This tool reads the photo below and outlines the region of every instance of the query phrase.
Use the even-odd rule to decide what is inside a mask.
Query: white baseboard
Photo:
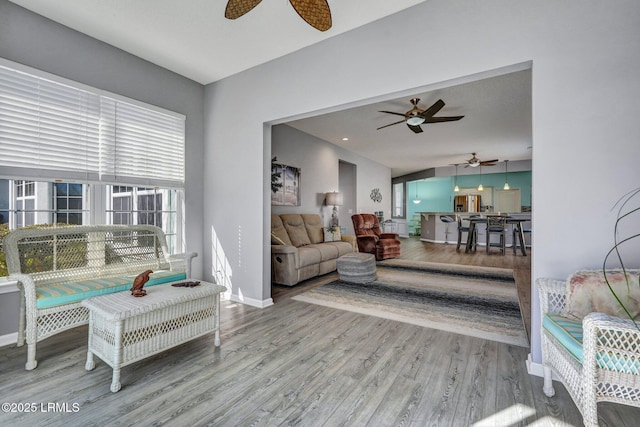
[[[16,345],[17,341],[18,334],[19,333],[15,332],[10,334],[2,335],[0,337],[0,347],[3,347],[9,345]]]
[[[531,354],[529,352],[526,362],[527,370],[528,374],[540,377],[544,377],[544,371],[542,363],[533,362]],[[556,381],[560,381],[560,380],[552,371],[552,380]]]
[[[236,302],[256,307],[261,308],[265,308],[273,305],[273,299],[269,298],[265,300],[260,300],[244,297],[239,297],[238,295],[230,294],[230,300]]]

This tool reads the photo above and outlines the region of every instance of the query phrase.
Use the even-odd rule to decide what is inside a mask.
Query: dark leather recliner
[[[380,260],[399,257],[401,243],[396,233],[383,233],[380,228],[379,220],[377,216],[372,214],[356,214],[351,216],[357,240],[358,247],[360,252],[370,253],[374,254],[377,260]]]

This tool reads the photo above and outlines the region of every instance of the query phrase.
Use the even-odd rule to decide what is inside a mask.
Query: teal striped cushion
[[[583,333],[582,322],[579,320],[572,320],[557,314],[547,313],[543,320],[543,328],[556,338],[581,365],[583,362]],[[636,374],[640,374],[640,361],[616,354],[602,352],[597,353],[597,362],[598,366],[614,371]]]
[[[583,332],[581,320],[572,320],[557,314],[548,313],[543,320],[543,328],[556,338],[575,358],[581,364],[583,360],[583,350],[582,346],[583,340]]]
[[[136,275],[104,278],[90,279],[81,281],[64,283],[59,283],[41,286],[36,289],[36,305],[38,309],[53,307],[66,304],[78,302],[91,297],[128,290],[131,288]],[[186,278],[185,272],[167,271],[156,271],[150,275],[149,281],[145,285],[145,287],[165,283],[182,280]]]

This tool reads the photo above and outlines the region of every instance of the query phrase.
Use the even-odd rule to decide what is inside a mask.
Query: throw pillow
[[[566,317],[580,320],[590,312],[599,312],[622,318],[629,318],[608,287],[602,270],[583,270],[575,273],[567,279],[566,307],[562,315]],[[607,270],[606,278],[620,300],[634,319],[640,317],[640,286],[639,281],[640,275],[638,270],[627,270],[628,283],[622,270]]]
[[[274,245],[286,245],[286,243],[272,232],[271,235],[271,244]]]

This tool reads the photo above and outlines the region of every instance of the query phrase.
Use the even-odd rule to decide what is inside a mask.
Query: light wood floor
[[[435,262],[449,264],[461,264],[513,269],[519,300],[527,334],[530,338],[531,300],[531,248],[528,248],[527,256],[522,256],[519,250],[515,256],[512,250],[508,248],[504,256],[494,247],[488,255],[484,247],[479,247],[476,252],[465,253],[463,246],[458,253],[455,244],[437,244],[420,241],[418,237],[402,238],[401,259]],[[293,287],[277,285],[272,285],[272,297],[275,301],[301,293],[309,289],[323,284],[337,277],[337,273],[333,275],[328,275],[306,281]]]
[[[113,425],[228,426],[507,426],[582,426],[578,412],[562,385],[556,384],[556,397],[549,399],[542,392],[542,378],[528,376],[524,363],[528,349],[299,302],[281,295],[274,306],[263,309],[223,301],[221,320],[221,348],[213,350],[213,336],[206,336],[122,369],[122,391],[110,393],[111,370],[102,362],[96,359],[96,369],[85,372],[87,327],[76,328],[41,342],[38,349],[38,367],[33,371],[24,371],[26,349],[9,346],[0,349],[0,396],[3,402],[46,404],[69,404],[67,412],[47,410],[34,413],[0,413],[0,426],[109,426]],[[601,425],[618,427],[636,426],[640,415],[637,410],[618,405],[600,405]]]

